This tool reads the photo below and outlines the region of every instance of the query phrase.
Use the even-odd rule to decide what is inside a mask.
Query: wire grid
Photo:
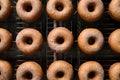
[[[10,49],[6,51],[1,54],[0,58],[8,61],[12,64],[13,68],[13,76],[11,80],[16,80],[16,70],[20,64],[26,61],[34,61],[40,64],[45,74],[44,76],[44,80],[46,80],[46,71],[50,64],[55,60],[63,60],[67,61],[73,65],[75,73],[74,80],[78,80],[78,77],[77,72],[80,65],[86,61],[94,60],[99,62],[103,67],[105,71],[105,80],[108,80],[108,70],[111,64],[116,63],[114,62],[120,61],[119,56],[120,58],[120,55],[117,54],[111,50],[108,44],[108,38],[111,32],[116,29],[119,28],[120,23],[112,19],[111,18],[108,11],[108,5],[110,1],[105,0],[103,1],[105,8],[103,16],[99,21],[92,23],[87,23],[85,22],[81,19],[80,18],[77,13],[77,5],[79,1],[80,0],[72,0],[74,7],[74,12],[72,16],[69,20],[58,22],[53,20],[47,15],[46,10],[46,6],[47,0],[42,0],[43,6],[43,11],[42,15],[39,20],[34,23],[26,23],[20,19],[17,15],[16,10],[16,4],[17,0],[11,0],[12,2],[13,10],[11,15],[10,18],[5,21],[1,22],[0,23],[0,27],[8,29],[11,33],[12,33],[13,37],[12,45]],[[27,27],[34,28],[40,31],[42,34],[44,38],[44,43],[42,49],[37,52],[34,56],[29,56],[25,55],[17,49],[15,42],[16,37],[18,33],[18,32]],[[105,39],[105,43],[101,51],[94,55],[87,55],[82,52],[78,47],[77,42],[77,38],[80,32],[84,29],[89,27],[96,28],[98,28],[103,34]],[[65,27],[69,29],[73,33],[74,37],[74,44],[71,50],[65,54],[57,54],[52,51],[48,46],[47,41],[47,36],[50,31],[56,27]]]

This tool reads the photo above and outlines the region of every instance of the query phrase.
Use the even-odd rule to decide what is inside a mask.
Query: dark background
[[[49,65],[57,58],[57,60],[64,60],[72,64],[74,68],[75,76],[74,75],[74,80],[78,80],[77,71],[80,65],[86,61],[90,61],[92,60],[97,61],[103,66],[105,73],[105,78],[103,79],[107,80],[109,79],[108,76],[108,70],[111,64],[115,63],[120,61],[120,55],[112,51],[108,44],[108,38],[111,32],[116,29],[120,27],[120,23],[114,20],[110,17],[108,9],[108,5],[110,2],[110,0],[103,0],[104,6],[104,13],[100,20],[96,21],[98,22],[90,23],[85,22],[78,16],[77,9],[77,5],[79,1],[80,0],[72,0],[74,7],[74,12],[72,16],[69,20],[58,22],[56,22],[57,26],[60,27],[65,27],[72,31],[72,32],[74,36],[74,44],[71,50],[65,54],[60,54],[54,55],[55,53],[49,49],[48,45],[47,44],[47,39],[46,39],[48,34],[54,27],[53,28],[54,24],[55,21],[50,18],[49,17],[46,12],[46,6],[47,0],[42,0],[43,8],[42,14],[40,18],[36,22],[32,23],[27,23],[23,21],[17,16],[16,9],[16,4],[17,0],[11,0],[13,8],[13,10],[10,17],[7,20],[0,22],[0,27],[8,30],[12,33],[13,39],[12,44],[10,49],[0,54],[0,59],[6,60],[10,62],[12,64],[13,70],[13,75],[11,80],[16,80],[16,70],[20,64],[26,61],[34,61],[40,64],[44,72],[44,80],[46,80],[46,71]],[[44,38],[44,43],[42,49],[40,50],[32,56],[29,56],[24,54],[17,49],[15,42],[16,37],[19,31],[27,27],[32,28],[34,28],[40,31],[42,34]],[[82,30],[86,28],[90,28],[90,27],[99,29],[103,34],[104,35],[105,41],[104,45],[100,51],[93,55],[87,55],[82,52],[78,47],[77,42],[77,38],[79,34]]]

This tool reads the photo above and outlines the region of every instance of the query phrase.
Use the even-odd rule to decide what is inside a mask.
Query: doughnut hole
[[[60,71],[56,73],[56,77],[58,78],[62,78],[64,76],[64,72]]]
[[[31,72],[27,71],[23,74],[23,78],[26,79],[32,79],[33,76]]]
[[[90,37],[88,40],[88,44],[91,45],[93,45],[95,42],[95,38],[94,37]]]
[[[62,3],[57,3],[55,6],[55,7],[58,11],[62,11],[64,7]]]
[[[31,37],[26,37],[28,38],[24,39],[24,43],[30,45],[31,45],[33,41]]]
[[[1,2],[0,4],[0,11],[2,9]]]
[[[32,11],[32,7],[31,3],[24,3],[23,5],[23,9],[27,12],[31,12]]]
[[[92,71],[88,73],[88,77],[89,79],[93,79],[96,75],[97,74],[93,71]]]
[[[90,3],[88,6],[88,10],[89,12],[93,12],[95,9],[95,4],[94,3]]]
[[[56,40],[57,43],[60,44],[64,43],[64,38],[62,37],[58,37]]]
[[[0,11],[2,8],[0,4],[0,6]]]

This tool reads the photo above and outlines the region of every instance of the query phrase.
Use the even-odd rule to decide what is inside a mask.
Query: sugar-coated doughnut
[[[93,54],[99,51],[102,47],[104,42],[104,38],[102,34],[98,29],[92,28],[87,28],[85,29],[79,34],[78,39],[78,45],[79,47],[84,53],[89,54]]]
[[[108,39],[108,42],[113,51],[118,52],[116,53],[120,53],[120,42],[119,44],[120,40],[120,29],[117,29],[111,33]]]
[[[0,60],[0,80],[11,80],[12,74],[12,68],[11,64],[7,61],[3,60]]]
[[[19,80],[42,80],[43,76],[43,72],[41,66],[37,63],[32,61],[28,61],[23,63],[17,68],[16,75],[16,79]]]
[[[109,71],[109,79],[112,80],[119,80],[120,78],[120,74],[119,76],[120,72],[120,62],[117,62],[113,64],[110,66],[108,73]]]
[[[90,61],[83,63],[79,68],[78,72],[78,76],[80,80],[104,80],[104,72],[103,68],[98,62],[94,61]]]
[[[40,0],[18,0],[17,4],[16,5],[16,10],[19,17],[26,22],[33,22],[37,20],[41,15],[42,11],[42,4]]]
[[[54,51],[57,53],[63,53],[71,49],[71,46],[72,48],[74,38],[73,37],[72,32],[71,32],[66,28],[62,27],[58,27],[56,28],[55,28],[51,31],[50,32],[48,35],[47,39],[49,47]]]
[[[111,0],[111,2],[110,2],[108,10],[109,10],[110,16],[114,19],[118,21],[120,21],[120,12],[119,8],[120,2],[119,0]]]
[[[35,53],[41,48],[43,43],[43,39],[42,35],[38,30],[30,28],[26,28],[22,30],[18,33],[18,34],[16,38],[16,44],[19,50],[24,53],[27,54],[34,54]]]
[[[104,11],[104,6],[101,0],[80,0],[78,4],[78,10],[77,8],[79,16],[85,21],[88,22],[94,22],[100,19]]]
[[[6,19],[10,16],[12,9],[11,1],[9,0],[0,0],[0,21],[2,21]]]
[[[9,48],[10,48],[12,41],[12,34],[6,29],[0,28],[0,53],[8,49]]]
[[[74,73],[72,65],[65,61],[59,60],[58,61],[54,61],[49,67],[47,71],[47,76],[48,80],[72,80]]]
[[[58,21],[67,20],[69,17],[70,19],[71,14],[72,16],[73,10],[73,6],[71,1],[69,0],[49,0],[47,3],[47,5],[46,10],[49,16],[53,19]]]

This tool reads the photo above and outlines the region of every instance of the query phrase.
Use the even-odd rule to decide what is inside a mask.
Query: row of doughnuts
[[[85,63],[81,64],[78,70],[78,76],[80,80],[104,80],[104,72],[103,68],[101,64],[95,61],[90,61],[86,62],[83,62]],[[120,62],[115,62],[117,63],[112,64],[108,70],[109,78],[111,80],[119,80],[120,79],[119,75],[120,73],[119,68],[120,70]]]
[[[37,63],[32,61],[29,61],[22,63],[18,68],[16,72],[16,80],[29,80],[27,79],[32,80],[42,80],[43,74],[43,72],[41,66]],[[9,62],[4,60],[0,60],[0,80],[11,80],[12,74],[12,66]]]
[[[102,15],[104,11],[104,6],[101,0],[80,0],[78,4],[78,13],[81,18],[87,22],[93,22],[99,20]],[[26,22],[33,22],[37,20],[41,15],[42,11],[42,2],[39,0],[18,0],[17,4],[16,5],[16,10],[19,17]],[[49,16],[53,19],[59,21],[69,19],[73,12],[73,6],[71,1],[69,0],[48,0],[46,8],[46,10]],[[0,0],[1,5],[0,16],[0,21],[5,20],[10,14],[12,9],[10,0]],[[117,14],[120,14],[119,9],[119,0],[112,0],[110,4],[109,5],[109,11],[112,18],[118,21],[120,21],[120,15]]]
[[[18,0],[17,4],[16,5],[16,10],[19,17],[23,20],[27,22],[33,22],[39,18],[41,14],[42,10],[42,4],[40,0]],[[0,21],[2,21],[6,19],[10,16],[12,9],[11,1],[9,0],[0,0],[0,4],[1,2],[0,7]]]
[[[16,40],[17,47],[21,50],[19,51],[21,51],[28,54],[34,53],[40,49],[42,45],[43,41],[43,40],[42,36],[40,32],[36,30],[31,28],[28,28],[23,30],[17,35]],[[12,34],[6,29],[0,28],[0,53],[6,50],[11,46],[12,40]],[[30,40],[32,40],[32,43],[27,42]],[[29,45],[32,44],[34,45]]]
[[[61,60],[56,60],[58,61],[53,61],[55,62],[51,63],[47,70],[47,75],[46,75],[48,80],[72,80],[74,75],[74,71],[72,65],[69,63],[65,61]],[[90,61],[86,62],[83,62],[85,63],[81,64],[78,70],[78,76],[80,80],[104,80],[104,72],[103,68],[101,64],[95,61]],[[17,80],[22,80],[31,79],[29,80],[35,79],[42,80],[43,74],[42,68],[37,63],[33,62],[32,62],[28,61],[30,62],[25,62],[21,64],[18,68],[16,72],[17,72],[16,75]],[[115,62],[117,63],[112,64],[109,69],[108,74],[109,72],[109,79],[112,80],[119,80],[120,78],[119,79],[119,74],[120,62]],[[28,67],[31,66],[33,67]],[[30,75],[31,73],[31,77]],[[23,76],[24,75],[26,76]]]
[[[32,54],[36,53],[39,49],[41,49],[43,42],[43,37],[41,33],[38,30],[30,28],[26,28],[22,30],[18,33],[18,34],[16,38],[16,43],[19,50],[24,53],[28,54]],[[54,52],[59,53],[64,53],[70,50],[72,47],[74,40],[73,34],[67,28],[61,27],[56,27],[58,28],[54,28],[48,35],[47,39],[48,45]],[[93,54],[99,51],[102,47],[104,42],[104,38],[102,34],[98,29],[92,28],[89,28],[85,29],[79,34],[78,39],[78,45],[79,47],[84,53],[89,54]],[[11,34],[8,30],[1,28],[0,29],[0,41],[1,39],[0,48],[0,52],[2,52],[6,50],[10,47],[12,39],[12,35]],[[110,46],[115,52],[120,53],[119,44],[120,29],[117,29],[111,33],[108,39],[108,42]],[[5,44],[7,45],[4,45]]]
[[[48,80],[72,80],[74,75],[74,71],[72,65],[69,63],[65,61],[61,60],[57,60],[50,64],[50,65],[47,70],[47,76]],[[33,61],[29,61],[25,62],[19,65],[19,66],[16,71],[16,80],[42,80],[43,76],[43,71],[40,65],[37,63]],[[102,65],[95,61],[89,61],[87,62],[83,62],[85,63],[81,64],[78,70],[78,76],[80,80],[104,80],[104,71]],[[2,60],[0,60],[0,74],[1,72],[0,79],[3,80],[10,80],[12,76],[12,67],[10,63],[6,61]],[[119,79],[119,74],[120,62],[115,62],[117,63],[112,64],[109,69],[109,72],[108,70],[110,80],[119,80],[120,78]]]
[[[89,54],[93,54],[99,51],[102,47],[104,42],[104,38],[102,34],[98,29],[92,28],[89,28],[85,29],[79,34],[78,39],[78,45],[81,50],[85,53]],[[120,53],[120,49],[119,51],[120,48],[119,43],[120,37],[119,39],[120,35],[120,29],[117,29],[113,31],[108,38],[108,41],[109,45],[113,51],[118,52],[116,53]]]
[[[102,1],[103,0],[80,0],[78,3],[78,5],[77,10],[79,15],[84,21],[89,22],[94,22],[100,19],[104,11],[104,5]],[[46,9],[49,16],[53,19],[59,21],[65,20],[69,18],[70,18],[71,14],[72,16],[73,10],[73,6],[71,1],[69,0],[50,0],[47,3],[47,5]],[[120,14],[119,7],[119,0],[111,0],[110,5],[109,3],[109,7],[108,9],[111,17],[116,20],[119,21],[120,21],[120,15],[117,14]]]
[[[80,33],[78,37],[78,45],[79,47],[84,53],[89,54],[93,54],[99,51],[99,49],[100,51],[104,43],[104,37],[102,33],[98,29],[94,28],[87,28],[85,29],[81,32]],[[58,53],[62,53],[66,52],[72,48],[74,38],[72,34],[72,32],[71,32],[67,29],[62,27],[58,27],[56,28],[55,28],[51,31],[50,32],[48,35],[47,39],[48,41],[48,45],[54,52]],[[120,53],[119,44],[120,29],[117,29],[111,33],[108,39],[108,42],[113,51],[116,51],[114,52]]]
[[[104,5],[102,1],[103,0],[80,0],[78,4],[78,8],[77,8],[79,16],[85,21],[88,22],[94,22],[100,19],[104,11]],[[119,13],[120,15],[119,10],[119,0],[111,0],[110,4],[109,2],[108,10],[111,17],[117,21],[120,21],[120,17]]]
[[[26,54],[30,54],[28,55],[36,53],[37,51],[41,49],[43,42],[43,37],[41,33],[37,30],[32,28],[26,28],[22,30],[21,30],[16,37],[16,44],[19,50],[24,53]],[[66,28],[59,27],[59,28],[54,29],[49,33],[48,38],[48,43],[51,49],[56,52],[61,53],[65,52],[71,49],[73,42],[73,36],[71,32]],[[1,28],[0,29],[0,41],[1,39],[0,46],[0,52],[2,52],[6,50],[10,47],[12,40],[12,35],[8,30]],[[64,40],[63,41],[63,42],[60,41]],[[5,44],[7,45],[4,45]]]

